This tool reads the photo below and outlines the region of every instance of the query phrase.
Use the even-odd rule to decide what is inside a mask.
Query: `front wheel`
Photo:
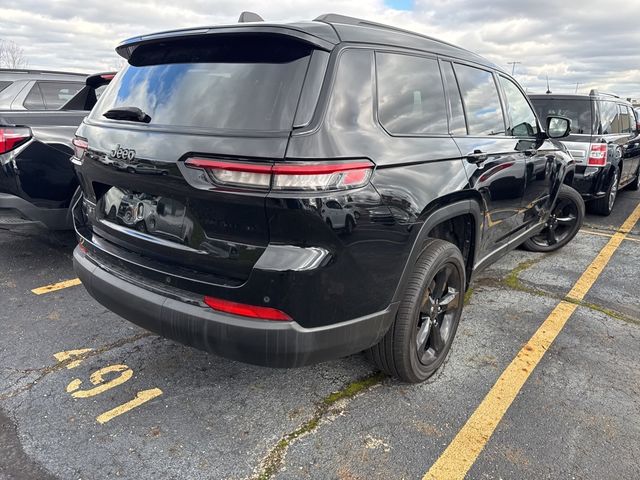
[[[583,223],[585,212],[585,206],[584,201],[579,193],[571,187],[563,184],[560,187],[555,205],[552,211],[545,227],[541,232],[524,242],[523,247],[528,250],[538,252],[551,252],[561,248],[573,239],[581,227]]]
[[[419,383],[432,376],[443,363],[451,347],[459,322],[463,306],[463,295],[466,284],[464,262],[459,249],[451,243],[437,239],[429,239],[425,244],[421,254],[416,261],[393,324],[381,341],[366,352],[367,356],[380,370],[401,380],[412,383]]]

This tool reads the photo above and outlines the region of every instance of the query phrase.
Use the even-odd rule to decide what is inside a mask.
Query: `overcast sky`
[[[592,88],[613,92],[625,97],[640,98],[640,0],[565,0],[561,2],[549,0],[517,2],[510,0],[272,0],[267,2],[234,0],[185,0],[170,2],[145,0],[0,0],[0,39],[11,40],[22,46],[30,67],[92,72],[116,68],[121,64],[113,48],[122,40],[135,35],[176,28],[231,23],[235,23],[241,10],[257,11],[266,21],[290,21],[315,18],[318,14],[331,12],[360,17],[424,33],[453,43],[483,55],[510,72],[512,67],[508,62],[519,61],[515,68],[515,76],[529,92],[545,92],[547,74],[553,92],[574,92],[578,83],[578,92],[588,92]]]

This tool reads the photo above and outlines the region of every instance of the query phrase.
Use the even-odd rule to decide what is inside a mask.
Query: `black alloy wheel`
[[[531,251],[544,252],[549,252],[557,250],[561,248],[573,239],[583,224],[585,209],[584,201],[578,192],[565,184],[561,185],[555,205],[550,215],[545,227],[541,232],[527,240],[523,245],[527,249]]]
[[[620,171],[617,167],[612,171],[610,182],[607,188],[606,194],[604,197],[594,200],[591,204],[592,210],[596,213],[605,216],[610,215],[613,209],[619,188],[620,175]]]
[[[463,296],[466,284],[466,274],[463,257],[458,248],[452,243],[438,239],[427,239],[408,280],[393,323],[384,337],[366,352],[367,357],[382,371],[403,381],[418,384],[433,375],[444,362],[450,350],[460,319],[463,307]]]

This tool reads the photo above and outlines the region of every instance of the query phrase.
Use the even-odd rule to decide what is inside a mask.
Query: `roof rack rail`
[[[259,22],[263,22],[264,20],[261,16],[253,12],[247,11],[243,11],[240,15],[238,21],[238,23]]]
[[[392,26],[371,21],[364,19],[332,13],[326,13],[315,18],[314,21],[323,22],[329,24],[338,23],[357,26],[373,27],[397,32],[437,41],[437,42],[466,51],[470,51],[463,48],[445,41],[438,39],[412,31]]]
[[[599,95],[615,97],[616,98],[622,98],[617,95],[612,93],[602,92],[601,92],[596,89],[592,89],[589,94],[591,96]]]
[[[37,74],[56,74],[69,75],[86,76],[89,74],[83,73],[65,71],[47,70],[43,70],[23,68],[0,68],[0,72],[16,73]]]

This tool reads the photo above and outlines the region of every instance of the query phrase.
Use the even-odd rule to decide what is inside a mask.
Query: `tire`
[[[585,214],[585,206],[584,201],[579,193],[571,187],[565,184],[561,185],[552,211],[546,227],[538,234],[532,237],[523,243],[523,247],[529,251],[540,252],[551,252],[560,249],[572,240],[582,226]]]
[[[345,233],[350,235],[353,231],[355,227],[355,223],[352,217],[347,215],[345,225]]]
[[[434,374],[443,363],[449,352],[458,326],[462,311],[464,290],[466,283],[464,261],[459,249],[451,243],[437,239],[429,239],[424,245],[422,252],[416,261],[393,324],[381,341],[366,352],[367,357],[381,370],[387,374],[409,383],[418,383],[424,381]]]
[[[620,178],[620,171],[616,166],[610,180],[605,196],[595,200],[591,203],[591,208],[594,213],[605,216],[609,216],[613,209],[617,196]]]
[[[636,177],[634,181],[629,185],[628,189],[631,190],[635,191],[640,190],[640,166],[639,166],[637,171],[636,172]]]

